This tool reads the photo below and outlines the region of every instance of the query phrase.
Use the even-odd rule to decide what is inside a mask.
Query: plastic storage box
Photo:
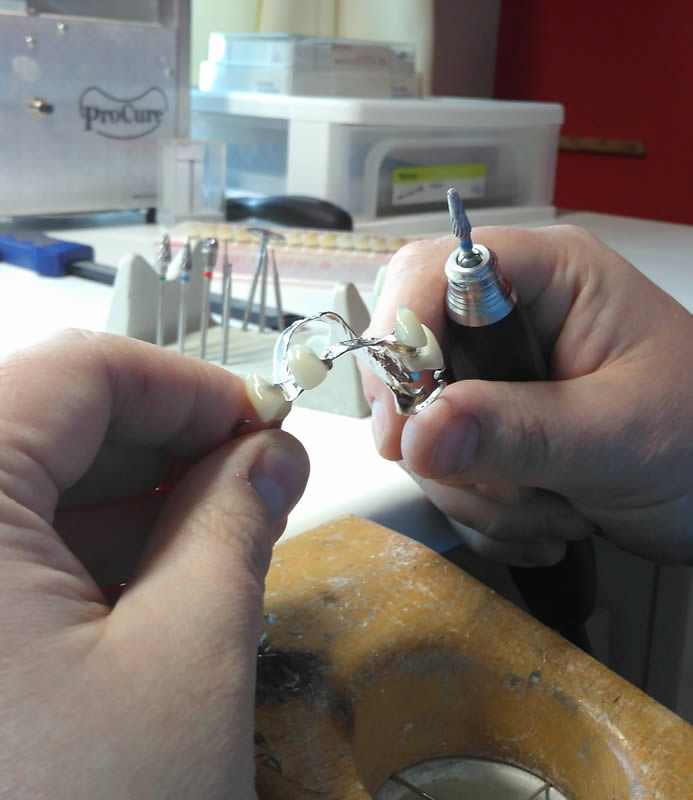
[[[415,45],[382,43],[333,38],[277,34],[270,35],[211,33],[209,40],[208,59],[200,64],[199,83],[202,91],[239,91],[318,96],[395,97],[415,97],[417,93],[417,76],[415,72]]]
[[[382,100],[270,96],[258,94],[194,92],[191,103],[191,124],[193,137],[224,141],[227,146],[227,190],[264,194],[303,194],[329,200],[348,210],[358,220],[445,210],[445,189],[456,186],[468,208],[535,207],[552,211],[558,136],[563,117],[562,105],[456,98]]]

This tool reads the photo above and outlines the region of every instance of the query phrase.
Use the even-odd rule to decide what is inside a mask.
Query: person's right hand
[[[503,272],[515,286],[550,360],[551,382],[510,383],[469,380],[451,384],[431,407],[411,418],[398,417],[386,386],[372,374],[364,374],[364,389],[374,412],[374,433],[381,455],[398,461],[420,481],[430,498],[450,517],[481,532],[481,538],[467,543],[481,555],[492,554],[498,543],[536,553],[555,536],[548,562],[561,556],[560,542],[586,535],[594,525],[618,545],[659,561],[693,562],[693,317],[670,296],[658,288],[624,259],[586,231],[561,225],[533,231],[498,228],[475,228],[475,239],[496,251]],[[446,279],[442,265],[457,243],[450,238],[410,244],[394,256],[368,333],[376,336],[393,329],[397,307],[408,306],[443,341]]]

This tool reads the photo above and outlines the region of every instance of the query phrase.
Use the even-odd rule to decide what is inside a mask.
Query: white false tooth
[[[396,340],[403,344],[418,348],[426,345],[426,335],[422,325],[413,311],[405,307],[400,307],[397,312],[394,333]]]
[[[419,351],[417,355],[421,364],[420,369],[436,370],[444,368],[445,364],[444,358],[439,344],[433,332],[426,326],[422,324],[426,338],[426,344]]]
[[[328,368],[320,359],[314,351],[305,345],[297,344],[291,347],[288,354],[288,367],[296,382],[302,389],[309,390],[318,386],[327,376]]]
[[[272,384],[256,374],[251,374],[245,379],[246,393],[258,416],[262,422],[284,419],[291,409],[291,403],[285,399],[280,387]]]
[[[403,362],[408,369],[413,372],[420,372],[426,370],[436,370],[444,368],[444,358],[441,349],[435,336],[431,330],[426,326],[421,324],[426,340],[424,345],[418,348],[416,352],[412,354],[402,358]]]

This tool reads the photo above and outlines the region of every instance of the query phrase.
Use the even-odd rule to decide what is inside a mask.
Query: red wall
[[[561,0],[503,0],[499,26],[495,92],[497,98],[562,102],[565,108],[564,135],[640,140],[648,149],[645,158],[571,153],[559,153],[555,202],[560,208],[588,210],[693,224],[693,0],[663,0],[659,3],[642,0],[580,0],[568,3]]]

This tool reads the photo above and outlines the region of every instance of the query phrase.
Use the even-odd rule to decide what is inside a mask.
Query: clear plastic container
[[[416,97],[415,45],[357,41],[344,39],[276,34],[267,35],[212,33],[210,37],[208,60],[201,62],[199,80],[202,91],[239,91],[318,96]]]
[[[205,91],[244,91],[277,94],[330,97],[407,97],[417,97],[417,76],[391,76],[387,74],[374,74],[367,69],[344,71],[305,71],[282,66],[251,66],[205,61],[200,63],[199,82],[200,88]]]
[[[268,97],[261,95],[192,92],[192,134],[224,141],[227,145],[227,189],[260,194],[306,194],[335,202],[359,219],[372,219],[404,214],[415,214],[445,209],[445,189],[455,185],[469,209],[520,206],[548,207],[552,204],[558,139],[564,109],[558,104],[525,103],[469,99],[379,100]]]

